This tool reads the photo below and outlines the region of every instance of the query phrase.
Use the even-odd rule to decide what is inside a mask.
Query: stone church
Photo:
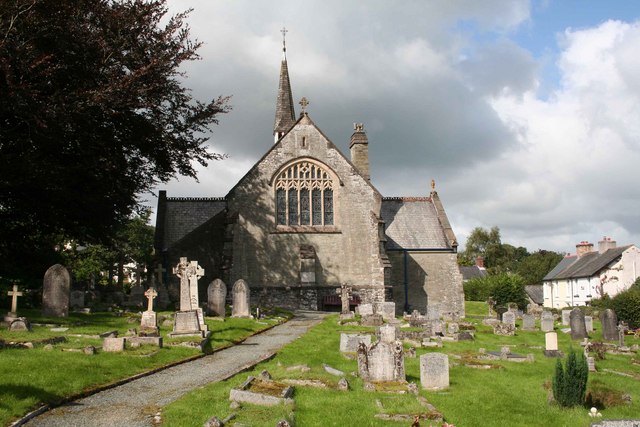
[[[383,197],[370,180],[367,134],[361,124],[356,124],[350,142],[350,155],[346,156],[325,136],[306,111],[307,101],[303,98],[300,103],[302,110],[296,119],[285,50],[284,44],[275,112],[274,143],[265,138],[266,153],[224,197],[202,198],[167,197],[166,191],[159,191],[155,241],[155,254],[168,272],[185,256],[190,260],[197,260],[206,274],[200,281],[200,292],[204,293],[211,280],[221,278],[230,290],[235,280],[244,279],[250,287],[252,305],[323,310],[336,308],[336,288],[345,283],[353,288],[353,304],[394,300],[398,314],[415,310],[452,318],[464,316],[464,301],[461,276],[456,261],[457,241],[433,182],[430,194],[424,197]],[[178,280],[169,273],[167,278],[170,285]]]

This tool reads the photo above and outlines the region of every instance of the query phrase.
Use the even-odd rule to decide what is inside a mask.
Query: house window
[[[326,226],[334,224],[333,182],[329,174],[319,165],[305,160],[292,165],[281,172],[275,180],[276,198],[276,217],[277,225],[288,226]]]

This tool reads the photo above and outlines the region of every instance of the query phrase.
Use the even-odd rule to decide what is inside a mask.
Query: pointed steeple
[[[286,47],[285,36],[287,31],[284,27],[281,31],[283,35],[283,53],[280,72],[279,85],[276,104],[276,108],[274,128],[274,142],[277,142],[295,123],[295,113],[293,100],[288,71],[286,56]]]

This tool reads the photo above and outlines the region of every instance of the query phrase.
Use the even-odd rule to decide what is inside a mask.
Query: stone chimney
[[[598,250],[600,254],[601,254],[605,252],[609,249],[617,248],[616,247],[616,241],[615,241],[608,237],[604,236],[602,240],[598,242],[599,249]]]
[[[354,132],[351,137],[350,145],[351,161],[364,178],[368,181],[370,180],[368,150],[368,139],[364,131],[364,127],[362,123],[354,123]]]
[[[583,241],[576,245],[576,253],[578,257],[579,258],[593,250],[593,244],[588,242],[589,241]]]
[[[482,256],[478,256],[476,259],[476,266],[481,269],[483,269],[485,268],[484,263],[484,259]]]

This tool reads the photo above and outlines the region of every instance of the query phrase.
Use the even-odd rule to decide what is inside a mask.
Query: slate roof
[[[543,285],[525,285],[525,291],[531,300],[535,303],[541,305],[544,303]]]
[[[166,198],[165,213],[164,236],[162,244],[162,249],[167,249],[191,232],[212,218],[226,208],[226,200],[223,198]]]
[[[564,258],[543,280],[555,280],[576,278],[589,277],[593,276],[603,269],[616,261],[622,254],[622,253],[633,245],[628,245],[609,249],[603,253],[595,252],[590,252],[580,257],[572,256]]]
[[[484,269],[479,268],[476,264],[472,266],[459,266],[459,270],[463,277],[463,282],[471,279],[478,278],[486,277],[489,273]]]
[[[452,245],[447,238],[436,208],[431,198],[404,198],[396,197],[382,199],[381,216],[386,224],[387,249],[391,250],[406,249],[451,249]]]

